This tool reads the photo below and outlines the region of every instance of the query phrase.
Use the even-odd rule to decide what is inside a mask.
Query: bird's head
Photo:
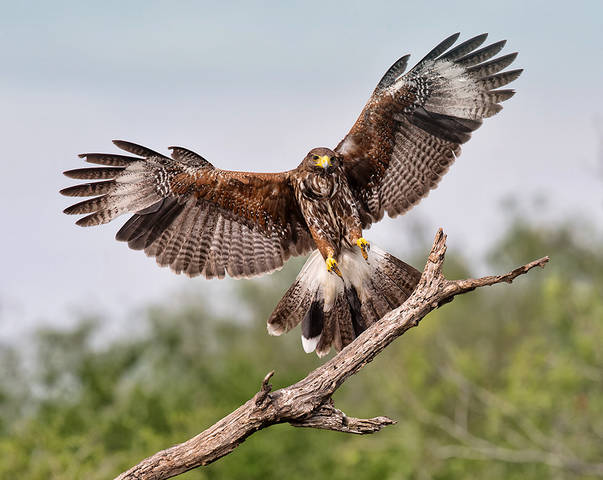
[[[323,147],[311,149],[304,159],[301,166],[310,171],[324,175],[333,173],[336,170],[341,166],[341,160],[337,153],[330,149]]]

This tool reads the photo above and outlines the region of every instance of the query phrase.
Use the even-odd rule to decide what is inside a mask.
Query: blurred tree
[[[371,437],[357,437],[331,432],[296,429],[281,424],[251,437],[232,454],[209,467],[187,473],[180,478],[331,478],[335,479],[360,478],[594,478],[603,476],[603,309],[603,257],[600,253],[602,240],[575,223],[544,229],[516,221],[493,249],[487,261],[502,270],[549,253],[552,261],[542,274],[520,279],[513,289],[496,288],[457,298],[383,353],[369,366],[344,385],[335,398],[340,409],[357,416],[389,415],[400,422]],[[256,281],[237,283],[235,297],[253,322],[227,315],[217,318],[207,298],[197,297],[176,308],[156,307],[148,309],[146,333],[99,348],[93,342],[101,319],[87,318],[73,331],[42,330],[37,336],[35,358],[21,358],[13,347],[0,348],[0,478],[57,479],[108,479],[156,451],[191,437],[250,398],[268,369],[276,369],[275,388],[293,383],[321,362],[315,356],[303,355],[297,333],[277,338],[266,335],[264,320],[299,268],[297,263],[270,277]],[[462,277],[471,269],[458,254],[449,257],[447,276]]]

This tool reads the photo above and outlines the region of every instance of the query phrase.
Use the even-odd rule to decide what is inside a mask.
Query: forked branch
[[[452,281],[444,278],[442,270],[446,248],[446,237],[440,229],[436,236],[419,284],[413,293],[403,305],[388,314],[361,334],[357,339],[345,348],[340,353],[295,384],[272,392],[269,382],[274,372],[267,374],[262,383],[260,391],[244,404],[227,416],[188,441],[159,452],[118,476],[118,480],[132,479],[157,480],[169,478],[197,467],[207,465],[228,454],[249,436],[259,430],[278,423],[288,423],[294,426],[324,429],[359,434],[373,433],[396,422],[386,417],[363,419],[349,417],[333,406],[332,395],[345,381],[373,359],[394,340],[419,323],[429,312],[453,299],[457,295],[482,287],[504,282],[510,283],[517,277],[537,266],[543,267],[548,261],[548,256],[522,266],[504,275]]]

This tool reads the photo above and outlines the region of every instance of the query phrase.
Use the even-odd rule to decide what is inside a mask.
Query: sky
[[[385,220],[365,234],[368,239],[401,257],[416,247],[409,232],[418,223],[431,232],[442,226],[449,235],[449,245],[470,255],[484,250],[508,222],[508,198],[520,205],[518,212],[537,221],[558,221],[578,213],[596,226],[603,225],[603,173],[599,164],[603,131],[603,1],[565,3],[523,0],[502,2],[191,2],[130,1],[126,2],[2,2],[0,21],[0,135],[2,139],[1,246],[4,253],[0,278],[0,340],[13,341],[44,325],[69,325],[82,312],[104,312],[118,331],[126,332],[132,317],[146,303],[170,301],[186,290],[210,293],[227,298],[229,281],[189,279],[157,267],[154,261],[114,240],[115,233],[126,218],[98,228],[82,229],[60,211],[71,203],[57,191],[73,182],[61,175],[61,171],[84,166],[76,154],[94,151],[116,151],[110,140],[117,138],[137,142],[163,152],[170,144],[194,149],[221,169],[275,171],[294,168],[312,147],[335,146],[348,131],[383,72],[399,57],[409,52],[415,62],[447,35],[460,30],[462,39],[489,31],[489,41],[508,40],[504,53],[521,52],[513,67],[526,69],[512,86],[518,93],[499,115],[485,122],[437,189],[404,217]]]

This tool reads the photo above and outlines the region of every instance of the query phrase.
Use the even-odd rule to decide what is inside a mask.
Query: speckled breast
[[[352,195],[345,179],[338,174],[322,175],[316,175],[310,174],[295,187],[296,197],[309,228],[320,236],[326,236],[335,246],[340,246],[344,243],[348,243],[346,236],[346,226],[350,218],[358,215]]]

